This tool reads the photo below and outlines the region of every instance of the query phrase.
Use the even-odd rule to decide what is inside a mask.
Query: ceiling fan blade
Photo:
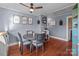
[[[40,9],[44,7],[40,6],[38,7],[33,8],[35,9]]]
[[[30,7],[22,3],[18,3],[23,6],[27,7],[31,8]]]

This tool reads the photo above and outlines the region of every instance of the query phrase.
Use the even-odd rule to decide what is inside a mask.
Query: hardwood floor
[[[50,38],[45,44],[45,51],[43,52],[40,48],[37,54],[37,56],[63,56],[66,55],[64,56],[68,55],[66,50],[68,47],[68,43],[67,45],[68,42],[63,41],[52,38]],[[9,48],[8,55],[11,56],[21,56],[21,54],[20,54],[18,45],[13,45],[15,46],[10,46]],[[24,48],[23,56],[36,56],[36,52],[34,48],[32,53],[31,54],[28,47],[27,49],[25,45]]]

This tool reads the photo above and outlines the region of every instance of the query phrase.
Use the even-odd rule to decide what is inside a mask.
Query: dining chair
[[[32,30],[28,30],[30,31],[27,31],[27,37],[30,38],[34,38],[34,32]]]
[[[27,33],[27,37],[29,41],[30,39],[31,43],[30,48],[30,52],[32,52],[33,46],[32,45],[32,41],[35,40],[35,34],[32,30],[28,30]]]
[[[19,39],[19,43],[20,51],[21,55],[23,55],[23,45],[30,45],[31,43],[27,38],[27,34],[25,38],[25,34],[24,33],[20,33],[18,32]]]
[[[38,48],[41,47],[43,52],[44,50],[44,41],[45,35],[43,34],[37,34],[35,35],[36,37],[35,41],[34,39],[32,43],[33,45],[34,47],[35,45],[36,50],[36,54],[37,56]]]

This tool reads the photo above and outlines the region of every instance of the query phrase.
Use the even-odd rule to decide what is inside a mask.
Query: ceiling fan
[[[42,6],[34,7],[36,6],[32,3],[30,3],[30,6],[28,6],[22,3],[18,3],[21,5],[29,8],[31,14],[34,10],[44,8]]]

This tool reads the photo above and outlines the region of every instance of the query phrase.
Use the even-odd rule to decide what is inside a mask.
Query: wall
[[[10,36],[9,45],[10,43],[15,43],[15,42],[18,42],[17,38],[16,38],[16,35],[17,33],[16,32],[18,32],[18,31],[24,31],[24,30],[27,31],[27,30],[32,30],[36,32],[40,32],[40,25],[39,24],[37,24],[37,21],[39,17],[33,15],[25,14],[19,12],[13,11],[12,10],[8,10],[8,9],[0,8],[0,31],[7,31],[8,30],[9,31],[11,36]],[[52,17],[53,20],[55,20],[56,24],[54,26],[48,27],[49,30],[49,32],[51,36],[59,37],[62,38],[66,40],[66,19],[67,19],[67,16],[70,16],[72,14],[72,10],[71,10],[72,8],[66,8],[67,9],[61,10],[51,14],[51,15],[48,16]],[[12,20],[11,18],[12,18],[13,15],[21,15],[21,16],[25,16],[25,15],[29,17],[32,17],[33,18],[33,24],[32,25],[14,24],[11,21]],[[63,23],[64,25],[63,26],[59,26],[59,21],[61,19],[63,20]],[[14,37],[15,37],[15,38]],[[15,38],[16,38],[16,39]]]
[[[40,27],[39,27],[39,24],[37,24],[38,17],[33,15],[29,15],[29,14],[24,14],[20,12],[12,11],[12,10],[9,10],[4,8],[0,8],[0,31],[9,31],[10,34],[10,39],[8,43],[10,44],[10,43],[14,43],[18,41],[16,37],[16,35],[17,33],[16,32],[18,32],[18,31],[27,31],[27,30],[33,30],[33,31],[38,32],[40,31]],[[27,17],[32,17],[33,20],[33,24],[32,25],[28,25],[28,24],[27,25],[23,25],[23,24],[15,24],[12,22],[13,19],[12,19],[13,15],[27,16]],[[15,37],[15,38],[14,37]],[[15,39],[16,38],[16,39]]]
[[[71,7],[64,9],[56,12],[51,15],[49,16],[51,16],[54,21],[55,19],[55,25],[50,27],[49,29],[50,33],[50,36],[52,36],[56,37],[61,38],[66,41],[67,41],[66,32],[66,28],[67,30],[66,25],[67,27],[67,22],[66,21],[68,16],[72,15],[72,7]],[[62,20],[63,20],[63,25],[61,26],[59,25],[59,21]]]

